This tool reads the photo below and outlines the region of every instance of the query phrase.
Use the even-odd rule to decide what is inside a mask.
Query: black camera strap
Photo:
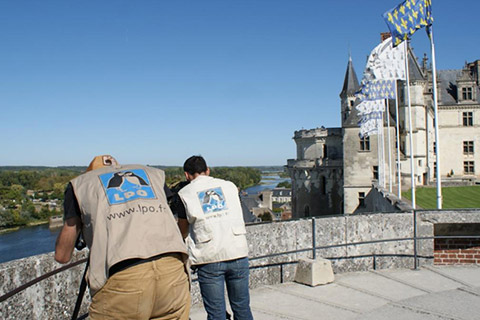
[[[74,309],[71,320],[77,320],[77,318],[83,299],[84,294],[87,286],[86,275],[89,265],[90,259],[90,255],[87,260],[86,265],[81,282],[79,289],[79,291]]]

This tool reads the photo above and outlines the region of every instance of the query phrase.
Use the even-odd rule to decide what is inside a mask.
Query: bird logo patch
[[[108,199],[110,205],[123,203],[141,198],[144,199],[155,199],[156,197],[150,184],[149,178],[143,169],[132,169],[122,171],[106,173],[99,176]]]
[[[223,191],[220,187],[216,188],[210,189],[198,192],[198,196],[201,206],[203,210],[204,214],[207,214],[220,211],[228,209],[227,207]]]

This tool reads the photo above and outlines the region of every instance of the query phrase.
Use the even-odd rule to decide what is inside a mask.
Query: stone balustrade
[[[250,284],[252,288],[267,284],[273,284],[294,280],[296,262],[300,258],[312,258],[312,245],[314,238],[317,247],[339,245],[339,247],[316,249],[316,256],[330,259],[335,273],[365,270],[376,268],[414,268],[414,242],[397,240],[379,243],[369,243],[360,245],[342,246],[348,243],[355,243],[389,239],[412,238],[414,234],[414,224],[416,219],[417,237],[433,237],[436,223],[480,223],[480,209],[467,210],[417,211],[416,216],[411,212],[381,213],[319,217],[313,220],[305,219],[247,225],[247,231],[250,253],[251,277]],[[80,265],[44,280],[0,303],[0,319],[69,319],[73,310],[84,265]],[[0,296],[35,278],[62,266],[54,261],[53,252],[0,264]],[[433,264],[434,240],[417,240],[418,265]],[[194,280],[192,288],[192,298],[194,304],[201,302],[198,285]],[[297,250],[307,250],[302,252],[256,259],[258,257]],[[87,291],[80,314],[87,312],[89,296]],[[87,253],[83,251],[74,253],[74,260],[83,259]]]

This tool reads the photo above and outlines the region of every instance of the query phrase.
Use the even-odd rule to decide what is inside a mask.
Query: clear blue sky
[[[295,158],[296,148],[292,137],[295,129],[340,126],[340,94],[350,51],[357,74],[360,78],[367,56],[380,40],[380,33],[388,30],[380,14],[401,2],[396,0],[343,1],[339,0],[229,0],[49,1],[0,0],[0,165],[87,165],[96,154],[113,154],[122,163],[181,165],[189,155],[202,154],[211,166],[230,165],[285,165],[287,158]],[[473,0],[433,0],[434,31],[438,69],[457,69],[469,62],[480,58],[480,46],[477,16],[480,11],[480,2]],[[423,29],[413,36],[413,46],[418,57],[430,52],[428,39]]]

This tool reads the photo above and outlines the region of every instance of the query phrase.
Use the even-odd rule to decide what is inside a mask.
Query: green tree
[[[55,182],[53,186],[53,192],[50,198],[55,199],[59,199],[63,200],[64,196],[64,192],[66,188],[66,183],[59,182]]]
[[[290,189],[292,186],[290,181],[285,181],[281,182],[277,184],[277,188],[286,188]]]
[[[12,209],[11,212],[12,212],[13,220],[13,225],[16,226],[22,226],[27,224],[28,220],[25,216],[21,214],[21,210],[19,209]]]
[[[16,184],[9,186],[7,193],[4,195],[6,200],[7,199],[8,199],[16,202],[17,204],[22,202],[23,197],[24,199],[24,195],[25,195],[23,186]]]
[[[259,183],[261,179],[261,173],[258,169],[246,167],[216,167],[211,169],[211,176],[231,181],[238,187],[243,190],[244,189]]]
[[[10,227],[14,225],[14,218],[12,213],[11,210],[2,210],[4,211],[0,211],[0,227],[3,228]]]
[[[52,214],[50,210],[49,211],[48,206],[44,205],[46,206],[43,206],[38,214],[39,219],[44,220],[49,218]]]
[[[268,222],[274,221],[273,220],[272,214],[268,212],[265,212],[259,216],[261,220],[261,221]]]

